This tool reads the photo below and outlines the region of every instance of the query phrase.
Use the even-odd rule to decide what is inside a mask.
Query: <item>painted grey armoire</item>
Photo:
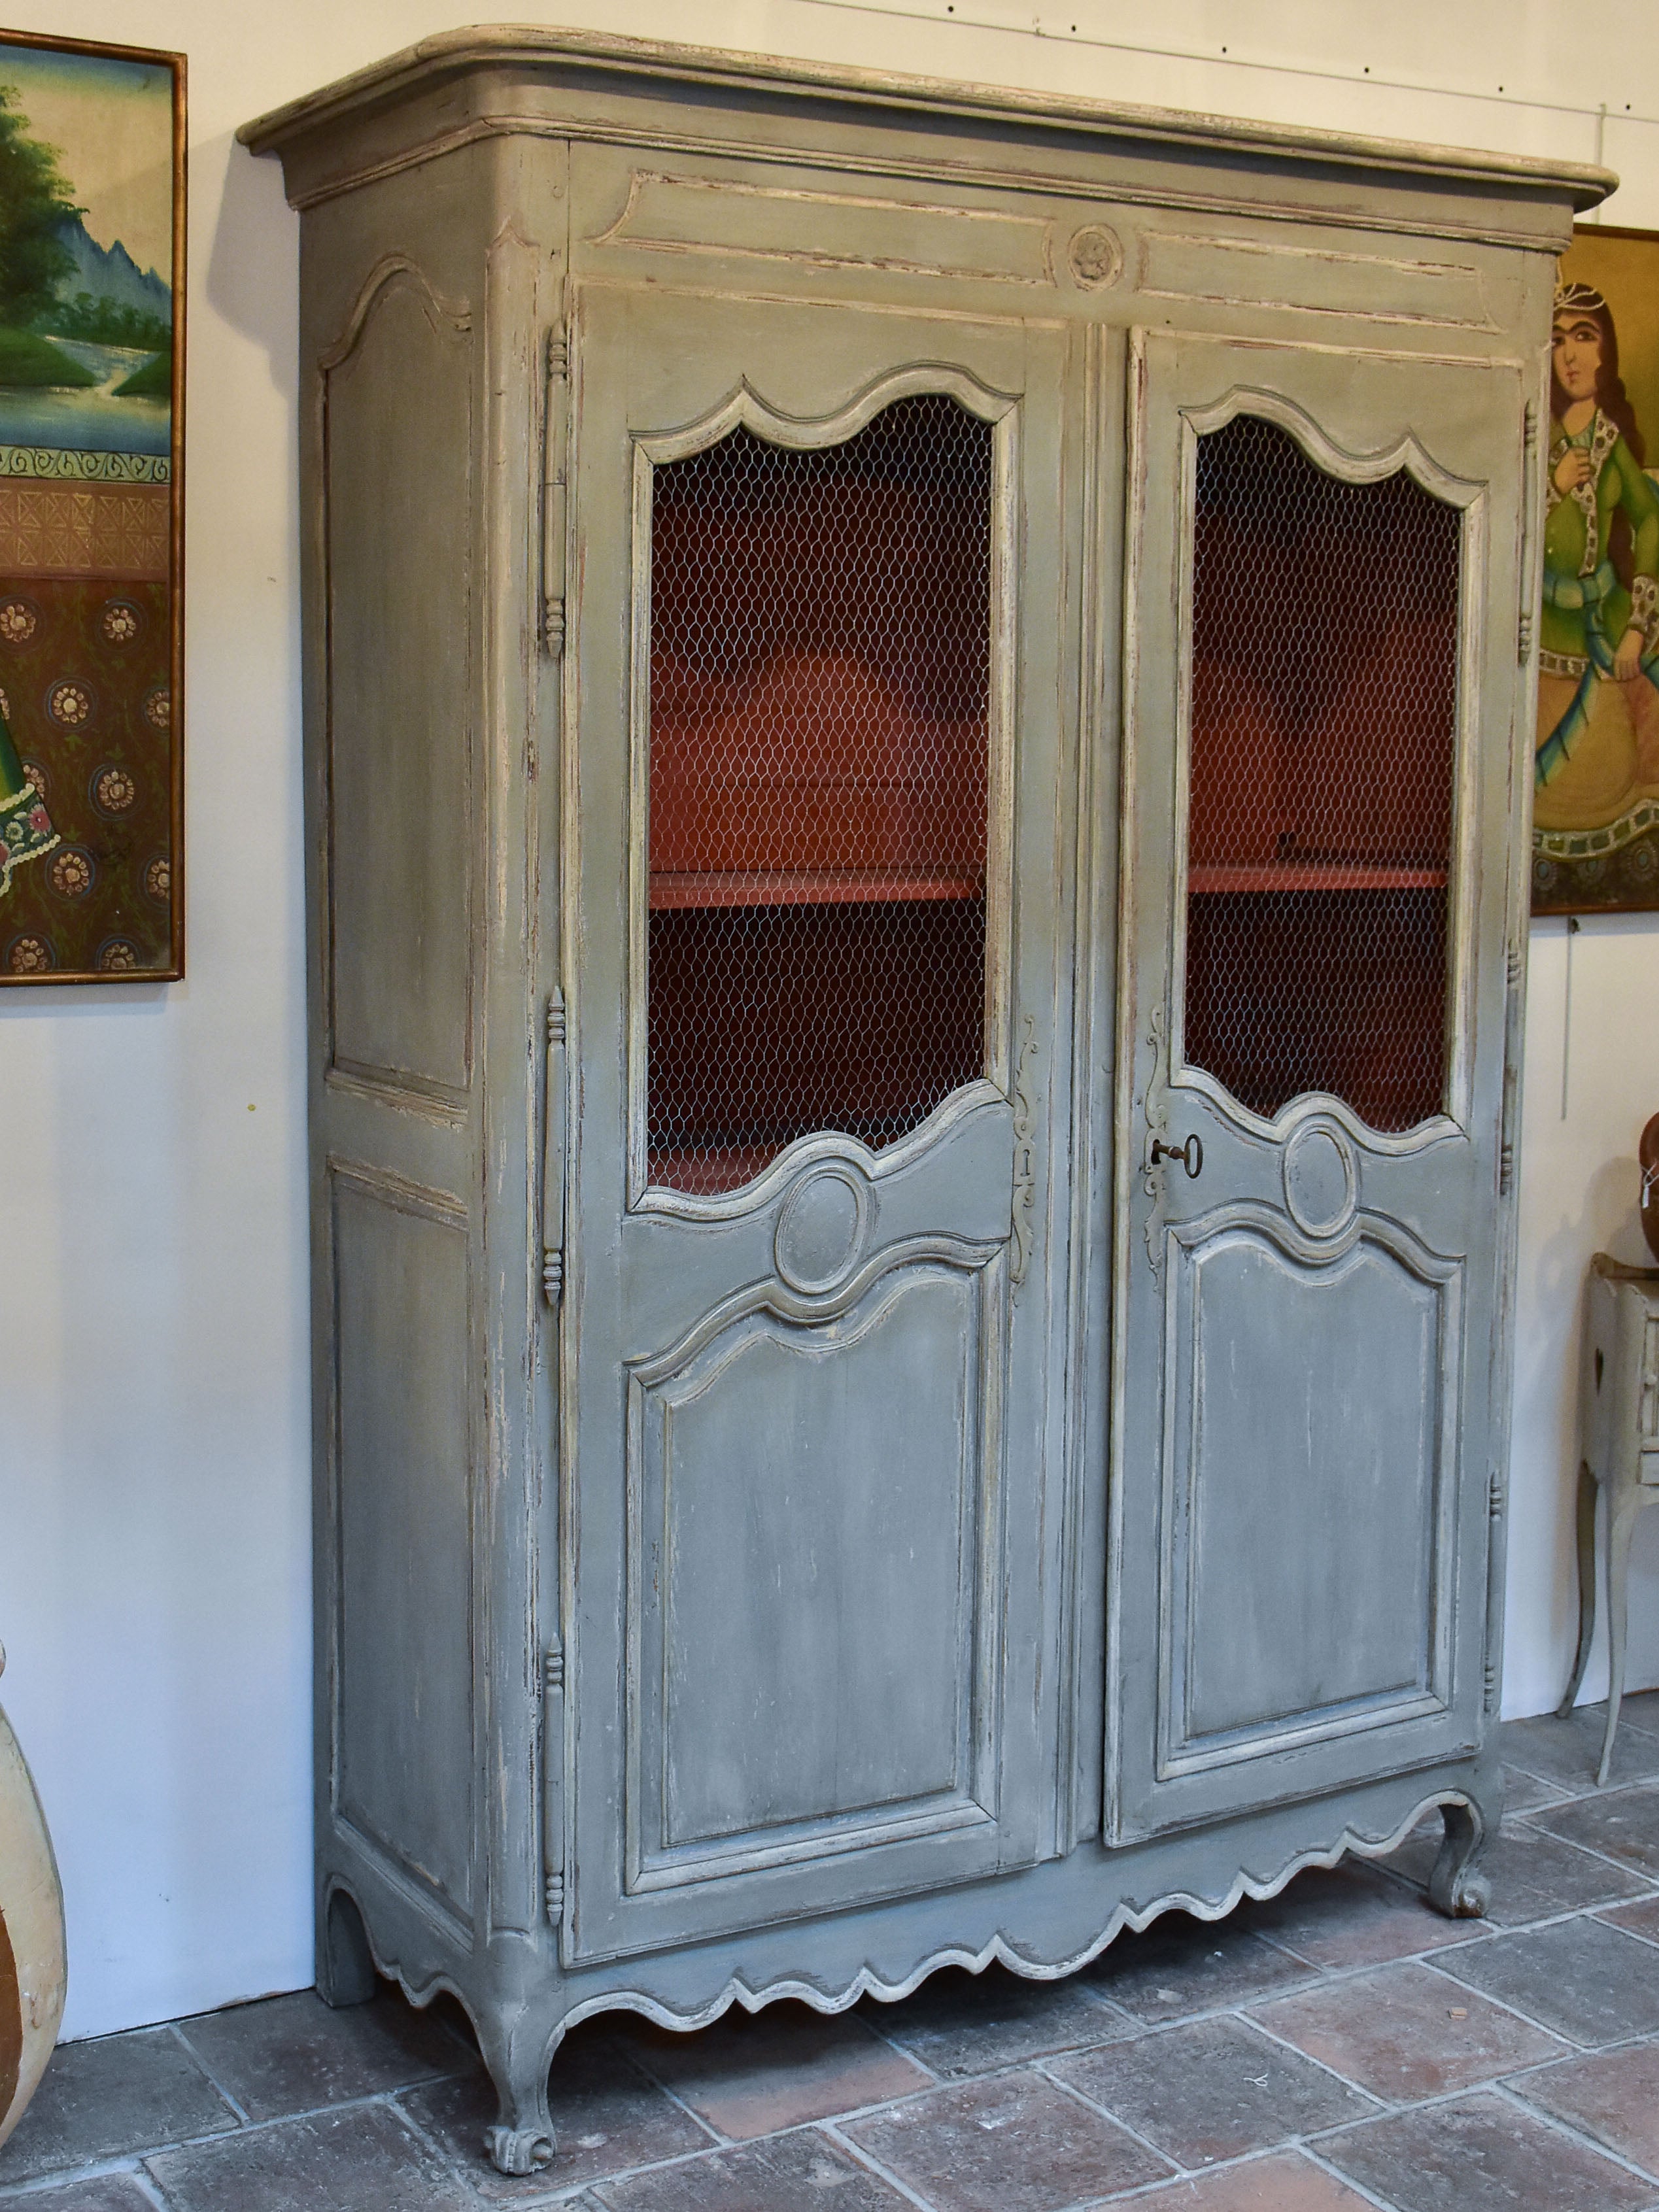
[[[1436,1900],[1480,1912],[1479,1852],[1501,1804],[1495,1752],[1542,406],[1555,257],[1605,173],[556,32],[507,29],[440,37],[247,128],[300,207],[314,1261],[320,1979],[336,2003],[367,1995],[374,1968],[465,2004],[501,2094],[495,2161],[522,2172],[553,2157],[546,2083],[562,2031],[607,2007],[692,2028],[736,2002],[897,1997],[947,1960],[1055,1978],[1174,1905],[1208,1917],[1445,1809]]]

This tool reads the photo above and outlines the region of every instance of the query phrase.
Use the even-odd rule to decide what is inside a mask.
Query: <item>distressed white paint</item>
[[[11,1655],[7,1700],[52,1820],[70,1911],[70,2034],[95,2033],[309,1980],[309,1651],[294,380],[296,223],[283,203],[278,171],[230,147],[237,122],[484,9],[451,0],[270,0],[259,9],[181,0],[13,0],[13,27],[183,48],[191,60],[188,782],[190,979],[181,986],[0,994],[0,1130],[7,1165],[6,1265],[0,1277],[0,1626]],[[514,0],[512,16],[1584,160],[1601,151],[1626,178],[1607,219],[1659,227],[1659,52],[1646,0],[1607,0],[1594,21],[1553,0],[1407,0],[1380,12],[1367,0],[1166,0],[1153,28],[1130,0]],[[1659,923],[1593,921],[1575,940],[1569,1113],[1559,1117],[1565,925],[1535,933],[1522,1186],[1521,1324],[1506,1711],[1537,1711],[1559,1695],[1572,1652],[1571,1376],[1585,1261],[1598,1244],[1632,1257],[1635,1135],[1659,1100],[1659,1027],[1652,1006]],[[1659,1516],[1638,1534],[1632,1583],[1632,1687],[1659,1680]]]

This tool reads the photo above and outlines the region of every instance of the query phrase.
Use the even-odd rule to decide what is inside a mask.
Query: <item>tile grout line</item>
[[[821,2132],[848,2153],[857,2165],[894,2189],[902,2199],[918,2209],[918,2212],[937,2212],[934,2205],[870,2150],[842,2134],[839,2118],[817,2124]]]
[[[1320,2143],[1378,2124],[1386,2118],[1408,2118],[1456,2106],[1459,2102],[1487,2094],[1514,2107],[1521,2115],[1547,2124],[1547,2130],[1631,2173],[1636,2179],[1659,2191],[1659,2180],[1624,2157],[1553,2115],[1544,2112],[1510,2090],[1506,2077],[1492,2075],[1455,2091],[1363,2121],[1322,2131],[1299,2146],[1346,2186],[1358,2190],[1365,2188],[1320,2151]],[[1659,2192],[1650,2204],[1636,2209],[1636,2212],[1659,2212]]]
[[[1086,2093],[1048,2072],[1040,2061],[1033,2065],[1040,2077],[1086,2110],[1109,2120],[1141,2146],[1174,2169],[1172,2173],[1161,2178],[1163,2183],[1181,2178],[1188,2172],[1182,2164],[1123,2118],[1089,2097]]]
[[[174,2201],[149,2172],[142,2166],[135,2172],[134,2179],[142,2192],[146,2194],[161,2212],[173,2212]]]
[[[470,2192],[472,2199],[481,2206],[487,2201],[471,2174],[462,2168],[459,2157],[451,2153],[447,2144],[429,2132],[422,2122],[402,2105],[400,2099],[432,2085],[420,2081],[381,2093],[381,2098],[418,2142],[431,2153],[444,2170],[453,2174]],[[535,2212],[538,2203],[558,2202],[556,2197],[544,2199],[530,2198],[519,2201],[525,2206],[525,2212]],[[550,2191],[563,2185],[550,2180]],[[476,2159],[483,2154],[481,2142],[474,2154]]]
[[[235,2117],[239,2130],[248,2125],[250,2116],[236,2098],[228,2092],[188,2039],[180,2022],[169,2022],[168,2027],[171,2035]]]
[[[1594,2055],[1607,2046],[1600,2043],[1586,2042],[1560,2028],[1553,2027],[1522,2008],[1516,2002],[1483,1989],[1478,1984],[1465,1982],[1451,1972],[1441,1972],[1441,1979],[1466,1992],[1471,1991],[1531,2027],[1553,2037],[1567,2046],[1562,2057]],[[1631,2036],[1620,2036],[1611,2039],[1619,2043],[1650,2038],[1659,2028],[1651,2027],[1633,2031]],[[1513,1932],[1519,1935],[1565,1924],[1562,1921],[1551,1921]],[[1583,1914],[1571,1917],[1587,1919],[1593,1916]]]
[[[712,2148],[721,2148],[735,2147],[739,2139],[729,2137],[699,2113],[667,2082],[651,2069],[647,2060],[630,2049],[622,2054],[675,2106],[711,2136],[711,2143],[702,2147],[703,2150]],[[702,2154],[700,2151],[683,2154],[688,2157]]]
[[[62,2166],[0,2186],[0,2204],[20,2201],[46,2187],[98,2179],[112,2174],[137,2172],[149,2160],[181,2150],[204,2149],[245,2142],[283,2127],[384,2106],[392,2109],[411,2132],[417,2132],[412,2121],[395,2102],[398,2097],[430,2084],[418,2081],[397,2088],[378,2090],[318,2106],[308,2106],[261,2119],[248,2118],[239,2126],[164,2139],[73,2165]]]
[[[1504,1829],[1515,1830],[1524,1830],[1528,1836],[1545,1839],[1585,1856],[1652,1888],[1659,1885],[1652,1875],[1592,1844],[1571,1837],[1561,1836],[1544,1825],[1547,1818],[1573,1810],[1578,1805],[1595,1801],[1588,1799],[1570,1801],[1556,1806],[1546,1806],[1504,1815],[1498,1832],[1500,1836]],[[1608,1791],[1607,1797],[1624,1793]]]
[[[1584,1856],[1644,1885],[1644,1893],[1650,1896],[1659,1890],[1659,1881],[1638,1867],[1593,1844],[1559,1834],[1534,1815],[1515,1816],[1518,1825],[1523,1820],[1538,1835],[1564,1847],[1582,1852]],[[1643,1901],[1640,1896],[1607,1901],[1633,1903]],[[1543,1812],[1571,1808],[1540,1808]],[[1659,1799],[1659,1788],[1656,1788],[1656,1797]],[[1607,1796],[1621,1794],[1609,1791]]]
[[[1243,2004],[1255,2000],[1243,2000],[1230,2011],[1206,2015],[1205,2022],[1184,2020],[1167,2023],[1148,2033],[1162,2033],[1218,2020],[1231,2020],[1248,2030],[1261,2035],[1271,2045],[1316,2069],[1341,2087],[1359,2094],[1384,2112],[1392,2108],[1388,2102],[1333,2066],[1262,2026],[1243,2009]],[[1306,1992],[1285,1992],[1286,1998]]]
[[[1450,1973],[1441,1973],[1439,1978],[1451,1989],[1466,1996],[1472,1994],[1537,2032],[1550,2036],[1565,2047],[1548,2059],[1535,2062],[1540,2065],[1559,2063],[1560,2059],[1583,2056],[1598,2050],[1601,2046],[1586,2046],[1547,2026],[1510,2002],[1490,1994],[1475,1984],[1463,1982]],[[1369,1971],[1381,1972],[1392,1966],[1419,1966],[1436,1972],[1433,1960],[1436,1954],[1427,1954],[1389,1962]],[[1300,2051],[1301,2047],[1279,2036],[1265,2024],[1249,2015],[1241,2014],[1277,2042],[1306,2057],[1313,2058],[1313,2054]],[[1378,2097],[1378,2100],[1392,2110],[1411,2110],[1419,2105],[1438,2100],[1435,2099],[1398,2100]],[[1329,2069],[1340,2081],[1348,2081],[1350,2077],[1341,2075],[1339,2069],[1330,2066]],[[1639,2032],[1629,2040],[1642,2039],[1643,2032]],[[1377,2097],[1377,2092],[1365,2091],[1367,2094]],[[1287,1991],[1286,1999],[1298,1993]],[[1264,2004],[1279,2001],[1274,1999],[1264,2001]],[[1485,2078],[1498,2079],[1499,2075],[1494,2075]],[[1322,2064],[1327,2063],[1315,2059],[1314,2063]],[[1362,2087],[1355,2081],[1352,2086]]]
[[[1638,2166],[1628,2156],[1596,2139],[1560,2116],[1534,2106],[1521,2094],[1510,2090],[1506,2081],[1493,2083],[1494,2093],[1516,2110],[1578,2148],[1587,2149],[1626,2171],[1655,2192],[1654,2202],[1659,2204],[1659,2174]]]
[[[86,2181],[126,2179],[155,2186],[143,2173],[133,2154],[125,2153],[75,2168],[58,2168],[6,2186],[0,2192],[0,2204],[22,2206],[46,2191]]]
[[[1394,2101],[1369,2088],[1331,2063],[1292,2042],[1241,2008],[1235,2015],[1241,2023],[1261,2036],[1273,2045],[1320,2069],[1338,2084],[1357,2093],[1378,2109],[1374,2113],[1358,2116],[1361,2118],[1380,2117],[1401,2107]]]
[[[1369,2185],[1359,2181],[1345,2173],[1311,2142],[1304,2146],[1304,2153],[1319,2171],[1328,2175],[1366,2201],[1379,2208],[1381,2212],[1401,2212],[1396,2200],[1385,2197]]]
[[[1655,1948],[1659,1948],[1659,1933],[1650,1937],[1639,1930],[1606,1919],[1603,1916],[1620,1908],[1614,1905],[1592,1908],[1592,1915],[1606,1925],[1616,1928],[1617,1931]],[[1644,1899],[1622,1900],[1623,1904],[1632,1905],[1649,1901]]]
[[[1194,2181],[1273,2156],[1302,2154],[1388,2212],[1395,2212],[1391,2203],[1342,2172],[1318,2153],[1320,2142],[1395,2118],[1405,2118],[1451,2106],[1466,2098],[1503,2090],[1507,2077],[1498,2074],[1488,2075],[1426,2098],[1401,2101],[1383,2098],[1318,2058],[1262,2031],[1268,2039],[1291,2056],[1318,2068],[1338,2085],[1364,2097],[1375,2109],[1322,2128],[1289,2134],[1239,2154],[1236,2158],[1192,2168],[1179,2167],[1172,2154],[1143,2136],[1109,2106],[1097,2105],[1080,2091],[1085,2101],[1178,2167],[1177,2176],[1144,2185],[1100,2203],[1129,2201],[1170,2185],[1171,2179]],[[1242,2013],[1233,2015],[1244,2026],[1254,2027],[1259,2025]],[[1563,2062],[1559,2058],[1540,2062],[1536,2070]],[[1563,2056],[1570,2059],[1583,2054],[1570,2051]],[[1168,2024],[1171,2028],[1189,2024],[1182,2021]],[[1650,2177],[1633,2168],[1644,2181]],[[1570,2129],[1559,2128],[1557,2132],[1571,2134]]]

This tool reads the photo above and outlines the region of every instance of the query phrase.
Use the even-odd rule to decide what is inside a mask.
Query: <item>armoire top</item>
[[[848,127],[898,134],[948,128],[956,147],[950,167],[963,181],[1075,192],[1103,154],[1113,155],[1112,198],[1168,204],[1254,204],[1256,211],[1377,226],[1364,187],[1389,186],[1395,197],[1386,227],[1517,245],[1559,247],[1561,203],[1582,212],[1616,189],[1617,175],[1599,166],[1403,141],[562,28],[495,25],[434,35],[246,124],[236,135],[253,153],[283,155],[290,200],[301,207],[481,137],[520,132],[792,156]],[[735,105],[751,120],[740,149],[723,137],[722,116]],[[1275,201],[1272,180],[1293,180],[1290,197]],[[963,139],[979,142],[980,158],[963,160]],[[1415,185],[1421,200],[1402,205],[1398,195]],[[1210,173],[1208,190],[1194,177],[1194,162]]]

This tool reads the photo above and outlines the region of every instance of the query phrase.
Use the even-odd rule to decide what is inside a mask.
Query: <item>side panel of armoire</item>
[[[538,1531],[551,1426],[535,1322],[541,1263],[527,1200],[540,1104],[536,807],[557,777],[538,777],[532,732],[544,668],[536,600],[543,346],[559,273],[561,149],[493,139],[377,179],[312,210],[304,236],[301,418],[305,482],[306,729],[313,1206],[319,1978],[337,1998],[361,1994],[368,1961],[352,1901],[367,1906],[377,1959],[428,1984],[445,1960],[544,1926],[536,1768]]]

